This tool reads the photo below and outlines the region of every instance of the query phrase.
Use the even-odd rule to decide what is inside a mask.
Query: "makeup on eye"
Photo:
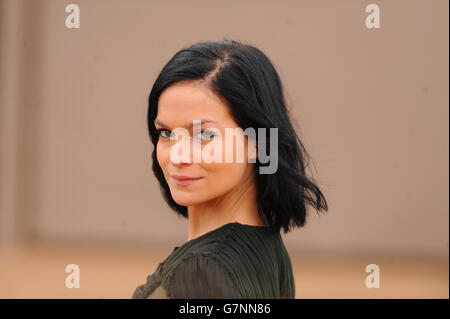
[[[170,133],[169,136],[164,136],[164,134],[162,133],[167,132],[171,133],[170,132],[170,131],[166,129],[156,129],[157,136],[163,138],[170,138]]]
[[[214,137],[215,135],[213,131],[206,129],[202,130],[198,130],[194,135],[194,137],[198,135],[199,132],[201,135],[200,139],[203,140],[208,140]],[[205,139],[203,138],[204,136],[205,138]],[[204,135],[205,134],[207,135]]]
[[[194,134],[194,138],[206,141],[216,136],[216,134],[212,131],[207,129],[203,129],[201,130],[197,130]],[[159,137],[165,139],[170,139],[170,137],[172,132],[170,130],[162,128],[163,129],[156,129],[156,132]],[[201,137],[200,138],[196,138],[199,133],[201,134]]]

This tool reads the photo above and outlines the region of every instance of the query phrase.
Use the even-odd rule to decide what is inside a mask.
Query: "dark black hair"
[[[306,221],[307,210],[306,203],[318,210],[328,211],[327,203],[321,191],[311,178],[306,175],[307,159],[309,157],[300,139],[292,126],[287,109],[280,79],[273,65],[263,52],[251,45],[232,40],[216,41],[199,42],[177,52],[163,68],[157,78],[149,95],[148,118],[148,129],[154,148],[152,155],[153,162],[152,169],[161,186],[163,195],[169,206],[184,217],[188,218],[187,207],[179,205],[172,198],[169,187],[157,159],[156,148],[159,136],[154,125],[154,121],[157,115],[158,101],[162,92],[172,84],[180,81],[201,80],[219,97],[226,102],[236,123],[243,129],[254,128],[258,136],[258,128],[266,128],[266,133],[272,128],[278,128],[278,170],[272,174],[258,174],[261,164],[257,158],[255,166],[255,180],[257,191],[257,203],[260,216],[274,232],[283,228],[286,234],[293,227],[302,227]]]

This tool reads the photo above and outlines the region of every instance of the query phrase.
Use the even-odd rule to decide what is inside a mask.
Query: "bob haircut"
[[[154,146],[152,169],[160,184],[165,201],[178,213],[188,218],[187,207],[179,205],[174,201],[157,158],[156,147],[159,137],[154,124],[157,113],[159,97],[164,90],[176,82],[202,80],[228,106],[235,121],[244,131],[248,128],[255,129],[258,141],[258,128],[266,128],[265,133],[271,128],[278,128],[278,170],[272,174],[258,174],[261,164],[258,156],[255,165],[255,180],[257,192],[257,209],[260,216],[270,229],[279,232],[282,227],[286,234],[293,227],[302,227],[306,221],[306,203],[318,210],[328,211],[326,200],[318,187],[305,173],[305,160],[308,156],[303,145],[291,124],[282,89],[282,85],[274,66],[263,52],[253,46],[232,40],[223,40],[217,42],[207,41],[194,44],[177,52],[163,68],[155,81],[149,96],[147,121],[150,138]],[[271,137],[266,136],[266,142]]]

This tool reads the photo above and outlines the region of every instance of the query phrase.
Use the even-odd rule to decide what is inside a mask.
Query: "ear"
[[[249,151],[248,158],[251,159],[257,159],[258,157],[258,152],[256,144],[254,140],[250,139],[248,139],[249,147]]]

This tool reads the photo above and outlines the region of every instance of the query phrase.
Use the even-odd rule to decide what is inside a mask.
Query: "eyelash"
[[[161,133],[164,131],[170,132],[169,130],[165,129],[156,129],[156,134],[158,137],[165,138],[169,138],[167,137],[161,137]],[[201,130],[197,132],[201,132],[202,135],[205,131],[212,133],[210,135],[211,138],[215,137],[215,135],[212,131],[208,130],[204,129],[206,130]],[[207,141],[209,140],[204,140]]]
[[[156,136],[160,137],[161,136],[161,132],[166,131],[170,131],[166,129],[157,129],[156,132]]]

